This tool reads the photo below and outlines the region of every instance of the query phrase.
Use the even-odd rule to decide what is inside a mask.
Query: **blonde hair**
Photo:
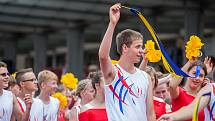
[[[154,87],[152,88],[156,88],[158,85],[158,78],[156,72],[156,70],[151,66],[147,66],[145,70],[144,71],[148,74],[150,74],[148,75],[152,78],[153,76],[154,78],[155,83],[154,81]]]
[[[82,90],[83,92],[84,88],[85,90],[87,86],[89,84],[91,84],[91,80],[89,79],[84,79],[80,81],[79,81],[76,91],[76,96],[77,96],[81,98],[80,94]]]
[[[39,86],[42,82],[46,82],[51,80],[49,79],[56,80],[57,82],[58,78],[57,75],[53,72],[48,70],[44,70],[40,72],[39,72],[38,76],[38,80]]]

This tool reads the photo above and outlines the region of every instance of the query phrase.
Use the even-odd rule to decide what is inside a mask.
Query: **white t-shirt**
[[[211,86],[211,97],[210,101],[208,105],[204,110],[205,116],[205,121],[215,121],[215,83],[212,83]]]
[[[39,118],[35,112],[39,112],[38,113],[42,111],[43,107],[42,108],[43,105],[41,104],[43,104],[41,100],[37,98],[33,98],[33,102],[31,107],[29,119],[31,120],[29,121],[39,121],[38,118]],[[26,110],[26,104],[25,103],[21,98],[17,97],[18,102],[21,109],[22,111],[23,109],[25,113]],[[21,107],[20,105],[21,103]]]
[[[49,104],[45,104],[41,101],[43,100],[38,99],[35,101],[34,102],[31,108],[30,117],[30,121],[57,121],[59,107],[60,103],[58,99],[55,98],[50,96],[50,100]]]
[[[8,91],[3,89],[3,93],[0,97],[0,121],[10,121],[12,113],[13,107],[13,96],[12,92]]]
[[[58,99],[50,96],[50,100],[49,104],[45,104],[41,101],[37,103],[40,103],[40,107],[35,107],[36,109],[35,111],[33,108],[34,112],[32,112],[32,115],[36,116],[35,119],[37,116],[38,120],[39,121],[57,121],[58,114],[60,103]]]
[[[147,121],[146,108],[146,100],[148,89],[149,82],[148,81],[148,76],[145,72],[140,70],[136,67],[136,72],[133,74],[131,74],[122,69],[119,65],[116,65],[115,70],[116,68],[116,74],[114,79],[112,83],[108,85],[105,85],[105,93],[106,109],[108,117],[108,121]]]

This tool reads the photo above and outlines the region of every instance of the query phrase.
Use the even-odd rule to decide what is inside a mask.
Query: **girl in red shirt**
[[[93,79],[92,80],[92,83],[93,87],[96,91],[96,95],[94,99],[89,103],[85,105],[81,108],[81,113],[79,115],[79,121],[108,121],[108,120],[105,107],[105,103],[104,86],[104,79],[101,73],[102,72],[93,72],[89,74],[89,78]]]
[[[188,77],[186,82],[184,86],[183,87],[179,87],[180,82],[181,84],[182,78],[173,78],[170,82],[169,84],[170,88],[170,92],[172,100],[172,108],[173,112],[176,111],[184,106],[188,105],[192,102],[204,83],[205,77],[207,74],[207,70],[205,65],[201,61],[197,61],[189,60],[182,69],[183,71],[187,72],[188,75],[192,77]],[[204,121],[204,111],[202,110],[198,115],[198,117],[199,121]],[[200,68],[200,75],[197,77],[195,77],[198,69],[196,68]],[[190,120],[186,120],[188,121],[192,121],[191,118]],[[196,78],[191,78],[194,77]]]
[[[79,121],[78,118],[78,116],[80,112],[81,107],[86,104],[93,100],[95,95],[95,91],[91,83],[92,83],[91,80],[92,79],[86,79],[79,81],[76,91],[76,95],[80,98],[79,99],[73,107],[72,106],[71,113],[69,119],[71,121]]]

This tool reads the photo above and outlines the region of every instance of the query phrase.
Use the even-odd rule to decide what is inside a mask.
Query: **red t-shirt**
[[[85,111],[80,113],[79,116],[79,121],[108,121],[106,110],[107,109],[89,109]]]
[[[65,117],[65,110],[64,109],[60,109],[59,113],[58,114],[58,121],[66,121],[64,117]]]
[[[158,119],[161,115],[166,114],[166,104],[162,99],[155,97],[153,97],[154,108],[156,116],[156,119]]]
[[[189,105],[195,98],[195,97],[187,93],[183,88],[179,87],[179,94],[177,98],[173,99],[172,100],[172,111],[174,112],[185,106]],[[202,110],[202,111],[198,113],[198,120],[200,121],[204,121],[204,110]],[[188,120],[185,121],[192,121],[192,119]]]

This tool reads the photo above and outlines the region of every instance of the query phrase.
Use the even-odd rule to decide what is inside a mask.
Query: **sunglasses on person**
[[[3,77],[10,76],[10,73],[1,73],[0,75]]]
[[[29,82],[29,81],[34,83],[38,83],[38,80],[36,79],[30,79],[28,80],[24,80],[21,82]]]

